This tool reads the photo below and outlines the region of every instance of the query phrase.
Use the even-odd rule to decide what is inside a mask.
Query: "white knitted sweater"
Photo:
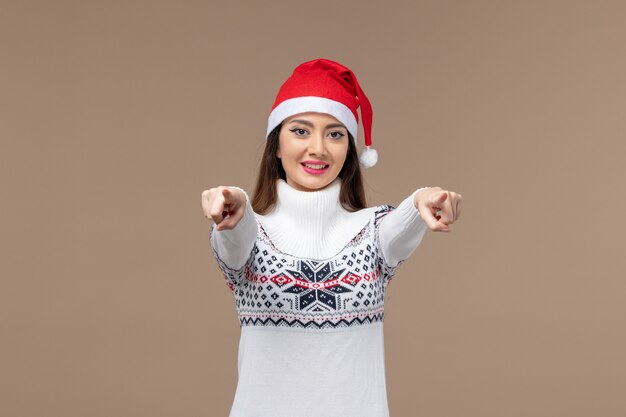
[[[395,209],[389,206],[373,207],[350,213],[339,205],[340,179],[322,190],[314,192],[299,192],[280,179],[278,185],[278,205],[269,215],[259,215],[253,212],[248,197],[244,217],[233,230],[211,231],[211,244],[218,263],[234,296],[241,325],[238,367],[239,379],[230,417],[388,417],[384,362],[383,318],[385,289],[400,263],[409,257],[421,241],[427,228],[413,202],[413,193]]]

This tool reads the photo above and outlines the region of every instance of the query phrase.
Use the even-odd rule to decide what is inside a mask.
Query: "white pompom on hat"
[[[344,125],[356,141],[358,128],[358,115],[357,110],[360,106],[366,148],[359,157],[360,163],[366,168],[374,166],[378,158],[377,153],[372,147],[371,132],[373,113],[371,105],[369,100],[362,90],[353,72],[348,68],[336,62],[326,59],[316,59],[304,63],[295,68],[292,74],[280,88],[268,119],[267,135],[285,119],[296,114],[307,112],[329,113]]]

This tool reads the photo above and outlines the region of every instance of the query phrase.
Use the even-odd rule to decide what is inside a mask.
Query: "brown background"
[[[298,63],[321,56],[337,60],[353,68],[375,107],[374,142],[380,154],[379,165],[365,173],[370,204],[397,203],[419,186],[436,185],[464,194],[463,216],[449,235],[430,232],[390,286],[387,302],[386,347],[390,406],[393,417],[626,416],[626,284],[624,280],[624,161],[626,132],[626,3],[619,1],[408,1],[404,2],[320,1],[297,4],[293,1],[212,3],[207,1],[3,1],[0,14],[1,70],[0,84],[1,272],[0,307],[0,416],[227,416],[235,390],[238,326],[233,301],[209,251],[207,222],[200,207],[201,190],[218,185],[238,185],[250,190],[263,144],[266,118],[278,87]]]

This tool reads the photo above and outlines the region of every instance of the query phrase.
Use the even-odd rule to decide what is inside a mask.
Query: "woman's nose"
[[[315,134],[311,136],[309,143],[309,153],[313,155],[320,155],[320,156],[325,154],[325,144],[324,139],[321,134]]]

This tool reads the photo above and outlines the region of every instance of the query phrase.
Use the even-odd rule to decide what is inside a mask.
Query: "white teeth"
[[[315,169],[320,170],[318,169],[322,169],[327,166],[325,165],[321,165],[307,164],[303,164],[308,168]]]

